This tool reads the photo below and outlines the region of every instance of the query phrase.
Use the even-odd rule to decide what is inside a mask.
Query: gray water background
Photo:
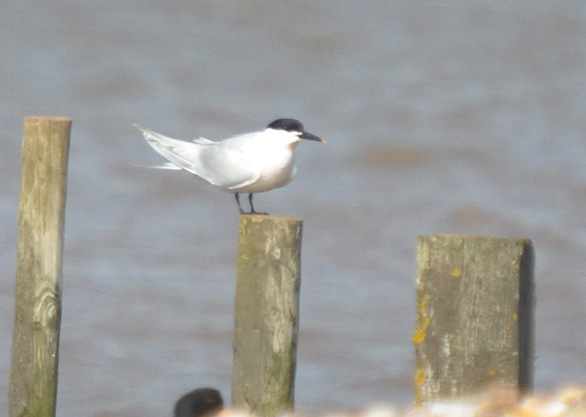
[[[260,1],[21,1],[0,5],[0,410],[7,410],[23,119],[27,116],[55,115],[73,118],[67,208],[58,415],[64,417],[170,416],[172,403],[183,392],[204,384],[221,388],[229,402],[238,213],[232,196],[215,190],[185,173],[148,170],[137,165],[162,162],[131,124],[137,123],[173,137],[218,139],[261,128],[278,117],[299,117],[310,131],[328,140],[327,145],[304,143],[298,147],[298,177],[288,187],[255,196],[258,209],[304,219],[301,315],[296,397],[299,411],[354,410],[375,402],[410,403],[413,399],[416,236],[437,233],[463,233],[531,237],[536,249],[536,388],[543,391],[571,381],[586,384],[586,223],[586,3],[579,1],[302,1],[278,2]]]

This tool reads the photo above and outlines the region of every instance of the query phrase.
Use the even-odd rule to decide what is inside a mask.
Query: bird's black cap
[[[223,400],[221,394],[218,390],[211,388],[199,388],[185,394],[176,401],[174,408],[174,417],[204,417],[216,414],[223,410]]]
[[[303,124],[299,121],[295,119],[285,118],[281,119],[278,119],[270,123],[267,128],[278,130],[284,130],[290,132],[300,132],[299,138],[302,139],[312,140],[325,143],[325,141],[317,136],[305,131]]]

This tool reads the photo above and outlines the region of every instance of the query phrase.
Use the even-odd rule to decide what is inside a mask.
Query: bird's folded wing
[[[136,125],[142,132],[149,145],[159,154],[176,166],[198,176],[212,184],[228,190],[235,189],[254,183],[260,176],[260,172],[254,169],[238,150],[218,146],[220,142],[215,142],[202,138],[189,142],[170,138]]]
[[[237,149],[231,147],[215,146],[202,147],[199,160],[200,166],[214,182],[207,180],[218,186],[228,190],[238,189],[251,184],[257,181],[261,175],[260,170],[256,168],[246,159],[245,155]]]

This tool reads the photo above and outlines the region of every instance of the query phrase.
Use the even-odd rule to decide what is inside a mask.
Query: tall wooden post
[[[417,401],[448,399],[477,392],[492,385],[522,390],[531,390],[533,381],[534,341],[533,315],[534,297],[533,266],[534,258],[532,244],[527,239],[453,235],[434,235],[419,237],[417,292],[417,330],[413,338],[416,351],[416,369],[415,380]]]
[[[15,316],[13,336],[9,403],[10,417],[53,417],[55,413],[57,385],[59,335],[61,315],[62,258],[66,186],[71,119],[32,117],[25,120],[22,163],[22,177],[18,231],[17,269],[15,295]]]
[[[241,215],[240,222],[235,310],[234,360],[232,387],[232,405],[243,409],[262,417],[273,417],[284,411],[294,409],[294,384],[296,365],[296,352],[299,317],[300,263],[302,228],[302,220],[279,217],[255,215]]]

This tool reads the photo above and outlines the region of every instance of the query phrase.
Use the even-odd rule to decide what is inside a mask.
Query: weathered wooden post
[[[254,215],[241,215],[240,220],[237,277],[235,305],[234,360],[232,386],[232,402],[235,407],[242,408],[262,417],[273,417],[282,411],[294,409],[294,384],[296,365],[296,352],[299,316],[300,264],[302,229],[302,220],[281,217]]]
[[[448,399],[477,392],[492,385],[521,390],[531,390],[533,381],[534,339],[533,317],[534,297],[533,268],[534,256],[531,242],[527,239],[453,235],[432,235],[419,238],[417,292],[417,330],[413,338],[416,351],[416,369],[415,380],[417,401]]]
[[[55,413],[57,386],[59,335],[61,314],[62,257],[66,186],[71,119],[32,117],[25,120],[22,163],[22,177],[18,231],[17,269],[15,295],[15,317],[13,335],[9,406],[11,417],[53,417]]]

